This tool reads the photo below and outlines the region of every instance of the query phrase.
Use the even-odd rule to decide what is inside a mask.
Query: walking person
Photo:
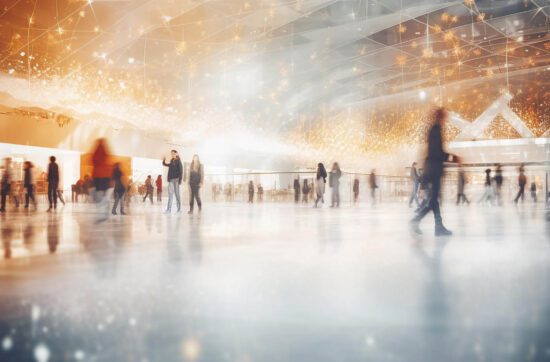
[[[4,167],[2,171],[1,184],[1,201],[0,212],[6,212],[6,202],[11,190],[12,173],[11,166],[11,158],[8,157],[4,159]]]
[[[190,208],[188,214],[193,214],[195,199],[197,204],[199,212],[202,210],[202,204],[199,192],[204,180],[204,171],[203,166],[200,162],[199,156],[195,154],[192,159],[192,161],[189,170],[189,176],[190,198]]]
[[[154,190],[153,183],[151,175],[148,175],[146,179],[144,184],[145,188],[145,194],[143,198],[143,202],[145,202],[149,197],[151,204],[153,204],[153,194]]]
[[[359,195],[359,185],[360,187],[359,179],[355,178],[353,182],[353,188],[352,186],[353,196],[353,200],[354,204],[357,203]]]
[[[298,178],[294,179],[293,187],[294,191],[294,199],[295,203],[298,203],[300,199],[300,183]]]
[[[317,171],[316,174],[316,178],[314,182],[316,197],[314,206],[316,209],[320,200],[323,204],[324,202],[325,185],[326,183],[327,173],[323,163],[318,163]]]
[[[92,157],[93,168],[92,172],[93,186],[93,200],[95,201],[98,214],[97,213],[96,223],[102,222],[108,219],[110,208],[110,196],[112,191],[111,186],[112,171],[111,156],[107,142],[105,138],[99,138],[96,142]]]
[[[417,169],[417,163],[415,162],[414,161],[411,167],[410,176],[412,184],[412,188],[411,195],[409,201],[409,207],[411,207],[414,200],[417,206],[417,208],[420,204],[418,198],[418,191],[420,183],[419,179],[419,175]]]
[[[310,191],[310,187],[307,179],[304,179],[302,189],[302,195],[303,193],[302,202],[304,203],[308,203],[308,196]]]
[[[524,172],[524,168],[522,164],[519,169],[518,183],[519,189],[516,197],[513,202],[517,204],[519,199],[521,198],[522,203],[524,199],[524,194],[527,181],[527,179]]]
[[[167,207],[165,213],[170,213],[174,196],[175,196],[176,200],[177,212],[179,213],[181,211],[180,190],[180,186],[182,181],[183,173],[183,167],[177,151],[175,150],[171,150],[171,159],[169,163],[166,163],[165,157],[163,160],[163,166],[168,167],[168,173],[167,177],[168,181],[168,193],[169,195]]]
[[[111,211],[113,215],[117,215],[117,208],[120,202],[120,211],[121,215],[127,215],[124,211],[124,199],[123,199],[126,189],[122,181],[123,175],[122,171],[120,167],[120,163],[115,163],[113,169],[112,178],[114,182],[114,194],[115,200],[113,206],[112,211]]]
[[[502,206],[502,187],[503,183],[502,166],[499,164],[497,164],[495,172],[494,181],[495,198],[498,206]]]
[[[334,162],[331,170],[329,176],[329,185],[332,189],[331,202],[331,207],[339,207],[340,203],[340,197],[339,188],[340,180],[342,173],[339,166],[337,162]]]
[[[428,153],[422,178],[422,182],[431,184],[431,190],[427,206],[421,209],[415,218],[411,219],[411,230],[417,234],[422,234],[419,225],[422,219],[431,211],[433,212],[435,221],[435,236],[445,236],[452,235],[452,232],[444,227],[441,216],[439,203],[440,183],[444,168],[444,162],[450,161],[459,162],[459,158],[445,152],[443,148],[442,131],[445,125],[448,115],[447,111],[443,108],[438,108],[434,114],[434,122],[428,134]]]
[[[484,192],[478,203],[487,202],[491,202],[489,203],[493,204],[493,192],[491,174],[491,169],[486,169],[485,171],[486,177],[485,175]]]
[[[252,180],[250,180],[248,186],[248,203],[253,203],[255,190],[254,188],[254,184]]]
[[[48,194],[49,207],[47,211],[49,212],[53,209],[56,209],[57,205],[57,191],[59,184],[59,168],[56,162],[56,157],[51,155],[50,162],[48,166],[48,170],[47,175],[48,186],[47,190]]]
[[[263,198],[264,190],[262,185],[260,184],[258,184],[257,188],[257,192],[258,196],[257,198],[258,202],[263,202]]]
[[[536,183],[534,180],[531,184],[530,189],[532,201],[535,203],[537,202],[537,188]]]
[[[157,193],[157,202],[162,202],[162,176],[160,175],[158,175],[156,180],[155,182]]]
[[[372,204],[374,205],[376,203],[375,192],[378,187],[376,177],[375,169],[372,169],[371,173],[369,175],[369,188],[370,188]]]
[[[29,161],[24,161],[24,178],[23,183],[26,191],[25,200],[25,208],[28,208],[31,200],[35,210],[37,206],[34,194],[34,187],[32,175],[33,164]]]
[[[470,204],[470,202],[467,198],[465,194],[465,186],[467,182],[466,175],[460,163],[458,166],[458,185],[457,198],[456,205],[459,205],[462,201],[462,203],[467,202],[465,203]]]

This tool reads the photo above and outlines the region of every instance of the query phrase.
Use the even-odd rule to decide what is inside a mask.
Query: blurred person
[[[158,175],[156,180],[155,183],[157,191],[157,202],[162,202],[162,176],[160,175]]]
[[[420,204],[418,198],[418,191],[420,183],[419,180],[419,175],[417,169],[417,163],[415,162],[414,161],[411,167],[410,176],[412,183],[412,188],[411,195],[409,201],[409,207],[411,207],[414,200],[417,206],[421,205]]]
[[[145,189],[145,194],[143,198],[143,202],[145,202],[149,196],[149,198],[152,205],[153,203],[153,195],[154,189],[151,175],[148,175],[144,183]]]
[[[114,182],[114,194],[115,200],[113,206],[112,211],[111,211],[113,215],[117,215],[117,207],[120,202],[120,211],[121,215],[127,215],[124,211],[124,199],[123,199],[125,192],[125,187],[122,180],[123,174],[120,167],[120,163],[116,162],[113,168],[112,178]]]
[[[357,203],[359,195],[359,190],[360,184],[359,179],[355,178],[353,182],[352,190],[353,192],[353,200],[354,204]]]
[[[47,188],[49,205],[48,211],[51,211],[52,209],[56,209],[57,205],[57,200],[58,196],[57,191],[59,184],[59,168],[56,162],[56,156],[50,156],[50,162],[48,166],[47,178],[48,184],[48,190]]]
[[[11,158],[8,157],[4,159],[4,166],[2,170],[1,185],[1,201],[0,212],[6,212],[6,203],[7,199],[10,194],[11,190],[12,174]]]
[[[457,198],[456,205],[459,205],[462,201],[462,203],[467,202],[465,203],[470,204],[470,202],[466,196],[465,193],[465,186],[467,182],[466,175],[463,169],[461,164],[459,164],[458,167],[458,185]]]
[[[524,194],[527,181],[524,170],[524,166],[523,165],[519,167],[518,185],[519,189],[516,197],[513,202],[517,204],[519,199],[521,198],[522,203],[524,199]]]
[[[537,188],[536,183],[534,180],[531,184],[530,189],[531,197],[533,202],[536,203],[537,201]]]
[[[255,191],[254,186],[254,184],[252,180],[250,180],[248,186],[248,203],[253,203],[254,195]]]
[[[65,201],[63,195],[63,189],[58,189],[57,192],[57,196],[59,200],[63,205],[64,207],[65,205]]]
[[[262,202],[263,200],[263,196],[264,190],[262,185],[260,184],[258,184],[257,189],[258,196],[257,198],[258,202]]]
[[[134,183],[132,178],[130,177],[127,184],[126,189],[124,200],[126,204],[127,209],[128,208],[132,199],[135,195],[135,183]]]
[[[25,161],[23,166],[24,170],[24,178],[23,183],[26,191],[25,200],[25,208],[28,208],[31,200],[35,210],[37,206],[34,193],[34,186],[32,174],[33,164],[29,161]]]
[[[441,216],[439,203],[440,187],[440,183],[444,168],[444,162],[450,161],[459,162],[458,157],[445,152],[443,148],[442,129],[444,128],[448,115],[447,111],[443,108],[439,108],[434,113],[434,120],[428,135],[428,154],[425,162],[425,166],[422,179],[422,183],[429,183],[431,187],[431,191],[429,195],[429,200],[426,207],[422,208],[416,217],[411,220],[411,230],[417,234],[422,234],[419,225],[422,219],[431,211],[433,212],[435,221],[435,236],[447,236],[453,233],[444,227]]]
[[[502,166],[499,164],[497,164],[495,172],[494,181],[495,198],[498,206],[502,206],[502,187],[503,183]]]
[[[93,194],[93,198],[96,203],[99,213],[96,222],[100,222],[104,221],[108,218],[110,209],[110,196],[112,191],[111,184],[112,170],[111,157],[108,145],[106,139],[101,138],[96,141],[94,150],[92,154],[92,163],[93,165],[92,176],[94,188]]]
[[[180,186],[182,181],[183,173],[183,166],[176,150],[171,150],[171,159],[169,163],[166,163],[165,157],[162,162],[163,166],[168,167],[168,172],[167,176],[168,184],[168,193],[169,195],[167,207],[165,213],[170,213],[174,196],[176,197],[177,212],[181,212]]]
[[[332,189],[331,200],[331,207],[339,207],[340,201],[340,195],[339,191],[340,179],[342,175],[338,162],[334,162],[331,170],[329,176],[329,185]]]
[[[307,179],[304,179],[302,189],[302,195],[303,193],[302,202],[304,203],[308,203],[308,196],[310,191],[310,187]]]
[[[373,206],[376,203],[375,192],[378,187],[376,177],[375,169],[372,169],[371,173],[369,175],[369,186],[371,193],[371,198]]]
[[[326,183],[327,173],[323,163],[318,163],[317,171],[316,174],[316,178],[314,182],[316,196],[314,208],[315,207],[316,209],[320,200],[323,204],[324,202],[325,185]]]
[[[478,203],[486,202],[490,202],[491,204],[495,203],[493,201],[493,194],[492,181],[491,174],[492,170],[490,169],[486,169],[485,172],[486,176],[485,174],[484,192],[480,199]]]
[[[89,175],[85,175],[83,180],[82,187],[82,194],[84,198],[84,202],[86,202],[86,204],[89,200],[90,190],[92,187],[92,181]]]
[[[190,208],[188,214],[193,214],[195,199],[197,204],[199,212],[202,210],[202,204],[199,192],[204,180],[204,171],[203,166],[200,161],[199,156],[195,154],[192,159],[189,169],[189,179],[188,181],[190,189]]]
[[[83,192],[83,180],[79,178],[75,184],[73,186],[72,184],[71,192],[72,190],[71,197],[71,201],[74,203],[78,203],[78,199],[79,197]]]
[[[293,187],[294,191],[294,197],[295,203],[298,203],[300,198],[300,183],[298,178],[294,179]]]

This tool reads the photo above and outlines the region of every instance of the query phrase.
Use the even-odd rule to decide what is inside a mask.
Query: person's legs
[[[171,182],[173,186],[173,191],[176,199],[177,211],[179,212],[181,209],[180,189],[180,187],[179,180],[175,179],[176,180],[172,180]]]
[[[121,198],[118,192],[115,191],[115,198],[112,210],[112,214],[116,215],[116,210],[118,206],[120,199]],[[121,201],[121,205],[123,204]]]
[[[339,186],[336,186],[335,189],[335,195],[336,207],[339,207],[340,201]]]
[[[189,191],[189,211],[192,212],[194,208],[195,194],[195,188],[194,186],[190,186]]]
[[[8,186],[4,185],[2,186],[1,195],[1,206],[0,210],[5,211],[6,206],[6,202],[7,196],[9,192]]]
[[[195,198],[200,212],[202,209],[202,202],[200,196],[200,186],[197,185],[196,187],[195,194]]]
[[[168,183],[168,196],[169,194],[168,200],[167,207],[166,211],[169,212],[171,211],[172,202],[174,197],[174,189],[173,184],[170,180]]]

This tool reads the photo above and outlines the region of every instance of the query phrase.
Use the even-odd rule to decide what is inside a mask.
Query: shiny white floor
[[[135,206],[130,217],[116,216],[96,226],[89,205],[68,206],[53,214],[13,212],[0,216],[3,246],[11,258],[0,261],[0,361],[30,361],[36,353],[50,356],[51,361],[274,361],[550,361],[550,224],[543,206],[526,203],[520,206],[492,207],[443,205],[444,223],[456,233],[451,238],[434,238],[431,214],[423,223],[424,237],[411,237],[407,222],[413,212],[404,205],[388,205],[316,209],[288,204],[206,204],[202,215],[162,215],[160,206]]]

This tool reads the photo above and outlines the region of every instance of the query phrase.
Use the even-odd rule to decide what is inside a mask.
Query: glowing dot
[[[7,336],[3,338],[2,342],[2,346],[3,350],[7,351],[11,349],[13,346],[13,341],[11,337],[9,336]]]
[[[74,354],[74,358],[77,360],[83,360],[85,356],[85,353],[81,350],[76,350]]]
[[[420,91],[419,93],[419,97],[421,100],[425,100],[427,95],[425,91]]]
[[[8,72],[10,75],[14,73],[16,71],[12,68],[8,70]]]
[[[182,342],[181,349],[182,354],[185,360],[193,361],[198,359],[198,358],[200,354],[200,344],[194,339],[187,339]]]
[[[24,57],[26,54],[23,50],[20,54],[21,57]]]
[[[50,352],[49,348],[45,345],[41,343],[37,345],[34,349],[34,356],[37,362],[48,362],[50,358]]]
[[[137,323],[136,319],[135,318],[131,318],[129,319],[129,323],[131,326],[135,326]]]
[[[33,305],[31,309],[31,317],[32,321],[36,322],[40,317],[41,311],[40,312],[40,307],[37,305]]]
[[[128,58],[128,63],[130,64],[134,64],[135,62],[135,58],[131,57]]]
[[[373,347],[376,343],[374,337],[370,336],[368,336],[365,338],[365,342],[368,347]]]

